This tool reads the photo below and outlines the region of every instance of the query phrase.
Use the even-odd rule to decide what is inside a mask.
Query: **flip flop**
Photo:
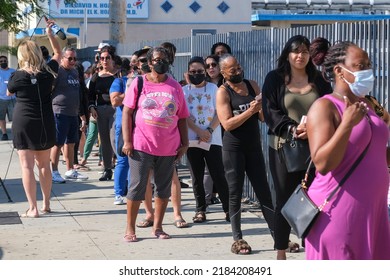
[[[178,228],[185,228],[189,227],[188,223],[182,218],[181,219],[175,220],[173,224]]]
[[[153,221],[147,219],[143,219],[142,221],[135,225],[138,226],[136,227],[143,228],[152,227],[154,223]]]
[[[27,209],[26,212],[20,215],[21,218],[39,218],[39,215],[29,215],[28,213],[29,209]]]
[[[136,236],[136,234],[127,234],[123,237],[123,241],[126,242],[138,242],[138,240]]]
[[[169,239],[171,238],[169,234],[165,233],[163,230],[159,229],[157,230],[152,234],[158,239]]]
[[[40,210],[40,214],[43,215],[49,214],[53,212],[52,211],[50,208],[46,210]]]
[[[89,171],[90,169],[90,168],[84,165],[79,164],[75,164],[74,167],[74,169],[85,171]]]

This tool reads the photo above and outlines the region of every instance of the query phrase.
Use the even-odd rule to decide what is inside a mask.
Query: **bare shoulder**
[[[339,119],[339,115],[336,107],[332,101],[326,98],[319,98],[312,104],[309,110],[308,114],[308,118],[313,121],[317,121],[321,122],[325,120],[328,120]]]
[[[253,80],[248,80],[255,91],[257,96],[260,92],[260,88],[257,82]]]
[[[229,97],[228,91],[227,89],[224,85],[221,85],[217,90],[216,92],[217,98],[224,100],[227,99],[228,101]]]

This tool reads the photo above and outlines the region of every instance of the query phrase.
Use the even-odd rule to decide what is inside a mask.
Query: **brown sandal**
[[[242,239],[240,239],[236,241],[232,244],[231,251],[232,253],[242,255],[246,255],[251,254],[252,249],[251,248],[248,243],[244,240]]]
[[[206,217],[205,212],[199,211],[198,211],[193,218],[193,222],[196,223],[202,223],[206,221]]]
[[[298,243],[293,242],[289,241],[288,244],[288,249],[287,247],[286,252],[295,253],[301,252],[300,251],[300,247]]]

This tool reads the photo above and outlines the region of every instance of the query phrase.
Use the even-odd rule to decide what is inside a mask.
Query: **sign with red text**
[[[58,18],[83,18],[86,16],[89,18],[109,18],[109,0],[79,0],[75,3],[64,3],[67,1],[61,0],[49,0],[49,13],[51,17]],[[127,0],[126,6],[126,10],[127,18],[149,18],[149,0]]]

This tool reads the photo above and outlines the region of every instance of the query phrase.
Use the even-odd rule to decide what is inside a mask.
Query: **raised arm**
[[[54,21],[49,19],[46,23],[47,23],[46,32],[48,35],[49,41],[53,50],[53,53],[52,60],[54,60],[58,62],[59,65],[62,56],[62,53],[60,45],[58,40],[52,30],[51,27],[54,23]]]

